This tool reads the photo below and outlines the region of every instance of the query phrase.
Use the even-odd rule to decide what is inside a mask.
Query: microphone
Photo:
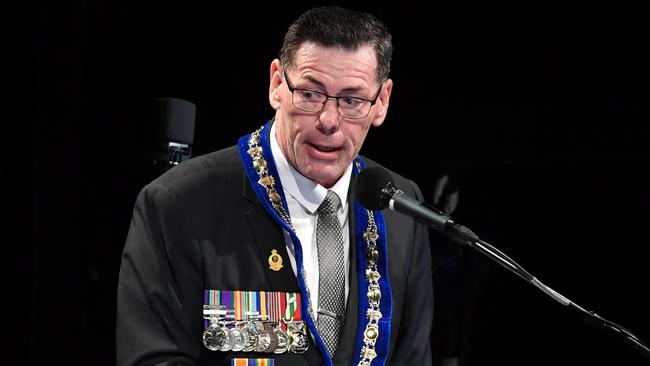
[[[369,210],[379,210],[387,208],[414,218],[418,221],[427,225],[438,231],[448,235],[451,239],[464,244],[468,241],[479,241],[478,237],[468,229],[455,223],[450,217],[434,207],[411,197],[395,187],[392,176],[385,169],[378,167],[369,167],[358,174],[353,182],[353,192],[363,207]]]
[[[446,215],[432,206],[408,196],[402,191],[396,188],[390,174],[385,169],[378,167],[370,167],[360,172],[355,178],[352,183],[353,194],[363,207],[373,211],[387,208],[411,217],[447,235],[452,241],[472,247],[534,286],[561,304],[578,311],[588,323],[605,329],[644,356],[650,359],[650,349],[635,335],[623,327],[600,316],[594,312],[586,310],[543,283],[529,273],[515,261],[499,250],[481,239],[467,228],[456,223]]]
[[[177,98],[158,98],[154,100],[154,110],[153,112],[154,128],[153,142],[154,146],[151,158],[155,167],[162,171],[165,171],[182,162],[191,158],[194,133],[196,110],[196,105],[189,101]]]

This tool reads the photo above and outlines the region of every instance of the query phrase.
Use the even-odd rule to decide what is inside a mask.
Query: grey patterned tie
[[[316,234],[319,269],[318,316],[318,330],[330,355],[333,356],[336,350],[343,325],[343,319],[345,308],[345,280],[344,249],[342,229],[337,216],[337,210],[340,204],[339,197],[332,191],[328,191],[327,196],[317,210]]]

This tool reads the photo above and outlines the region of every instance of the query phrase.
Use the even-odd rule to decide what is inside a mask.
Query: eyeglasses
[[[381,85],[374,98],[370,100],[357,97],[345,96],[332,96],[316,91],[305,89],[295,88],[288,78],[285,70],[284,77],[287,82],[288,89],[292,94],[292,102],[294,107],[302,111],[314,113],[320,112],[323,108],[328,99],[335,99],[337,103],[337,111],[343,117],[349,119],[361,119],[367,117],[372,106],[376,103],[382,87]]]

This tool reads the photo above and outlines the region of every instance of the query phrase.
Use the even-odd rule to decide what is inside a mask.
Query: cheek
[[[294,149],[299,150],[304,149],[307,140],[309,140],[309,132],[307,127],[298,120],[295,120],[291,127],[290,134],[291,142],[294,146]]]
[[[369,125],[361,125],[357,126],[353,126],[347,133],[348,139],[354,149],[355,154],[360,150],[363,143],[367,135],[369,129]]]
[[[316,137],[320,138],[321,132],[318,131],[316,122],[314,116],[310,115],[306,115],[298,113],[293,113],[295,114],[290,115],[291,119],[291,128],[293,135],[297,137],[296,141],[304,142],[305,141]]]

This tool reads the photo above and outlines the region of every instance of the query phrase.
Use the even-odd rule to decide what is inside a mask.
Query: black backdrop
[[[530,7],[469,9],[401,4],[354,4],[357,9],[370,10],[388,23],[394,34],[395,51],[392,74],[395,86],[386,124],[371,132],[362,152],[418,182],[429,197],[435,176],[446,170],[465,172],[456,218],[515,259],[537,277],[577,303],[635,331],[642,339],[650,340],[650,330],[646,250],[650,201],[648,172],[650,128],[648,29],[639,9]],[[89,0],[34,8],[30,14],[34,96],[31,110],[32,208],[31,246],[23,248],[19,277],[28,281],[18,287],[19,353],[33,365],[67,359],[66,364],[114,365],[114,300],[120,257],[136,193],[151,177],[143,158],[154,97],[180,97],[198,104],[195,156],[228,146],[272,116],[267,100],[268,66],[280,47],[283,33],[291,20],[313,4],[276,4],[192,5],[176,3],[138,4]],[[589,327],[546,296],[501,268],[478,259],[483,284],[476,293],[469,356],[472,365],[573,364],[643,364],[644,360],[603,333]]]

